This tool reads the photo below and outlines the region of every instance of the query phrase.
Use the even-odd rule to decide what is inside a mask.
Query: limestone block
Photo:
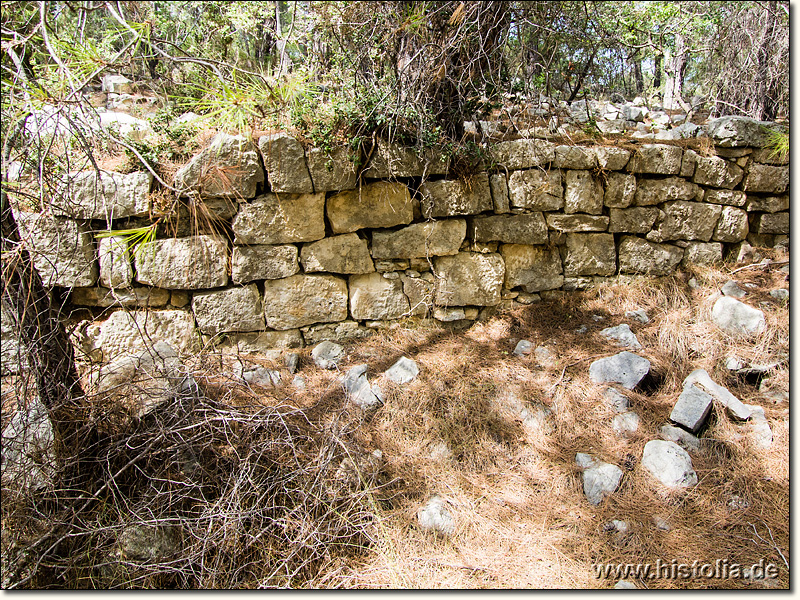
[[[675,201],[665,203],[663,207],[664,217],[656,227],[657,234],[661,240],[690,240],[709,241],[714,233],[722,210],[721,206],[694,202]]]
[[[663,175],[676,175],[680,173],[682,164],[682,156],[683,152],[681,148],[677,146],[658,144],[645,144],[638,151],[634,153],[627,165],[627,170],[634,173],[660,174]]]
[[[765,212],[772,213],[789,210],[789,195],[763,197],[753,196],[746,196],[747,212]]]
[[[278,330],[294,329],[313,324],[342,321],[347,318],[347,303],[348,297],[347,284],[344,279],[333,276],[298,274],[282,279],[264,281],[264,295],[263,304],[268,327]]]
[[[108,221],[138,216],[147,216],[150,206],[150,198],[149,194],[153,177],[149,172],[138,172],[127,174],[101,171],[99,175],[94,171],[75,173],[72,180],[61,193],[54,194],[51,198],[52,213],[57,216],[67,216],[78,219],[100,219]]]
[[[508,181],[510,204],[512,208],[523,208],[536,211],[553,211],[563,209],[564,204],[561,171],[553,170],[546,172],[536,169],[512,172]]]
[[[99,271],[100,284],[108,288],[122,289],[130,287],[133,277],[133,271],[131,263],[131,258],[126,238],[121,236],[98,239]]]
[[[395,319],[408,314],[410,310],[409,301],[403,292],[403,286],[400,278],[388,279],[378,272],[362,275],[354,275],[349,278],[350,313],[355,320],[372,320]]]
[[[636,176],[628,174],[612,172],[608,174],[605,183],[605,188],[603,202],[605,206],[616,208],[627,208],[633,201],[637,188]]]
[[[491,159],[495,164],[502,166],[509,170],[527,169],[545,165],[555,160],[555,145],[544,140],[536,139],[522,139],[511,141],[501,142],[491,147],[489,151]]]
[[[591,363],[589,370],[590,379],[596,383],[617,383],[630,390],[634,389],[650,371],[650,363],[647,359],[628,351],[624,351],[615,355],[599,359]]]
[[[697,194],[699,189],[698,186],[679,177],[671,177],[664,179],[639,179],[637,189],[634,198],[634,203],[639,206],[650,206],[660,204],[667,201],[678,200],[682,200],[687,201],[693,199]]]
[[[494,241],[523,244],[546,244],[548,239],[547,225],[541,211],[536,213],[513,215],[500,215],[484,217],[476,217],[470,220],[470,230],[472,239],[479,242],[489,242]]]
[[[219,333],[232,331],[239,332],[259,331],[265,329],[264,317],[259,290],[255,283],[246,286],[195,293],[192,300],[192,307],[198,326],[203,333],[214,336]]]
[[[650,231],[659,213],[659,209],[655,207],[636,207],[632,208],[624,209],[611,208],[608,232],[637,233],[646,233]]]
[[[687,149],[684,153],[681,166],[680,176],[690,178],[693,176],[696,168],[696,161],[699,155],[695,151]]]
[[[603,187],[601,182],[593,177],[592,172],[587,170],[568,170],[566,174],[565,213],[601,214],[603,207]]]
[[[789,166],[773,166],[754,163],[750,167],[744,180],[743,189],[747,192],[755,192],[781,194],[785,192],[789,183]]]
[[[303,338],[298,328],[282,331],[265,331],[240,333],[236,332],[225,334],[217,343],[215,347],[224,353],[243,354],[268,354],[271,350],[280,349],[299,348],[303,347]]]
[[[625,236],[620,243],[619,252],[620,272],[625,273],[644,274],[654,276],[663,276],[671,273],[682,260],[684,253],[683,249],[667,244],[656,244],[635,236]]]
[[[738,419],[745,420],[750,418],[752,411],[726,388],[714,382],[706,371],[702,369],[697,369],[688,375],[682,384],[685,387],[692,385],[700,388],[709,394],[726,408],[732,415]],[[729,305],[733,303],[744,306],[743,304],[731,298],[721,297]]]
[[[137,287],[113,290],[105,287],[89,287],[85,288],[74,288],[70,296],[73,305],[83,306],[109,307],[113,306],[136,307],[148,307],[152,308],[163,307],[170,301],[170,292],[164,289],[149,287]]]
[[[684,251],[684,256],[681,262],[684,265],[690,264],[703,265],[710,265],[722,262],[722,244],[717,242],[689,242]]]
[[[94,285],[98,277],[98,269],[92,237],[87,226],[71,219],[56,218],[45,214],[15,212],[14,216],[18,226],[20,236],[30,252],[34,266],[39,273],[45,286],[78,287],[88,287]]]
[[[717,146],[728,148],[733,147],[751,147],[760,148],[767,144],[767,128],[774,123],[759,121],[748,117],[734,116],[725,116],[708,121],[705,127],[707,133]]]
[[[494,212],[498,214],[508,213],[510,209],[509,191],[507,178],[505,174],[494,174],[490,176],[490,189],[494,205]]]
[[[365,228],[383,228],[412,223],[414,216],[413,205],[408,188],[404,184],[395,182],[378,182],[362,186],[357,189],[341,192],[329,198],[327,202],[327,215],[334,233],[349,233]]]
[[[314,187],[315,192],[336,191],[347,190],[355,188],[357,183],[357,169],[352,159],[350,151],[345,147],[341,147],[328,152],[318,148],[310,148],[306,154],[307,165]]]
[[[467,225],[465,219],[446,219],[446,220],[417,223],[396,231],[374,231],[372,235],[372,255],[374,259],[408,259],[450,255],[457,254],[466,236]]]
[[[325,340],[340,341],[363,338],[373,334],[374,330],[360,326],[356,321],[341,321],[343,322],[315,325],[301,328],[302,335],[306,345],[313,345]]]
[[[645,446],[641,462],[642,466],[657,480],[667,488],[678,489],[694,486],[698,483],[698,477],[693,468],[691,459],[688,453],[674,442],[662,440],[651,440]]]
[[[742,179],[744,171],[734,163],[718,156],[704,157],[698,156],[696,159],[696,168],[692,181],[698,184],[706,186],[710,186],[718,188],[733,189]]]
[[[471,177],[469,181],[453,180],[430,181],[419,187],[422,198],[420,202],[422,213],[425,218],[470,215],[492,210],[493,204],[488,177],[485,172]]]
[[[789,153],[782,154],[770,148],[755,149],[751,155],[752,162],[779,165],[784,165],[789,163]]]
[[[685,427],[695,433],[703,426],[710,412],[713,405],[713,397],[700,388],[694,385],[689,385],[684,387],[670,415],[670,419],[674,422]]]
[[[409,300],[411,316],[426,316],[432,308],[435,289],[434,278],[430,273],[425,273],[430,277],[412,277],[405,275],[401,275],[401,280],[403,287],[403,292]]]
[[[318,272],[325,272],[347,274],[360,274],[373,272],[375,268],[366,241],[361,239],[354,233],[350,233],[322,239],[322,240],[304,245],[300,253],[300,259],[305,273]]]
[[[555,148],[555,157],[552,165],[554,168],[575,169],[583,169],[581,170],[591,169],[597,165],[597,158],[594,152],[594,148],[589,148],[577,146],[570,146],[560,145]]]
[[[98,339],[98,346],[102,352],[103,360],[110,361],[124,354],[137,354],[152,347],[155,342],[164,342],[170,345],[181,355],[191,355],[199,349],[199,337],[195,327],[194,316],[189,312],[178,310],[149,310],[147,311],[115,311],[106,321],[101,324]]]
[[[608,230],[609,224],[609,217],[605,216],[593,216],[582,214],[563,215],[555,213],[550,213],[546,215],[547,226],[551,229],[566,232],[600,232]],[[532,242],[535,243],[546,243],[544,242]]]
[[[544,290],[558,289],[562,286],[564,281],[561,257],[557,249],[549,249],[545,246],[537,246],[514,244],[504,244],[499,248],[505,264],[505,275],[504,286],[507,290],[521,285],[528,294]]]
[[[749,232],[749,223],[747,211],[731,206],[723,206],[718,222],[713,235],[714,240],[722,242],[738,242],[746,239]]]
[[[227,271],[228,253],[227,242],[223,237],[202,235],[186,238],[159,239],[143,244],[134,255],[138,283],[169,289],[204,289],[225,286],[228,281]]]
[[[291,245],[264,245],[258,244],[250,246],[234,246],[231,263],[231,276],[234,283],[240,284],[263,279],[278,279],[288,277],[299,271],[297,246]]]
[[[443,306],[493,306],[499,303],[505,270],[503,259],[499,254],[462,253],[453,256],[437,257],[434,261],[435,269],[438,276],[436,295],[436,304]]]
[[[229,197],[246,199],[255,197],[258,185],[264,183],[265,177],[258,151],[254,143],[242,135],[234,136],[221,133],[215,136],[208,147],[192,158],[190,162],[178,171],[175,176],[175,187],[181,190],[198,192],[201,197],[215,198],[220,197]]]
[[[369,163],[363,173],[365,177],[384,179],[403,177],[419,177],[435,175],[445,175],[448,167],[448,161],[444,158],[442,150],[437,148],[426,149],[421,152],[415,147],[408,147],[378,139],[376,147]]]
[[[789,212],[779,212],[777,213],[764,213],[755,217],[753,230],[759,234],[790,234],[790,217]]]
[[[316,241],[325,237],[325,226],[324,217],[325,193],[307,194],[278,194],[268,193],[255,199],[251,202],[241,204],[232,224],[236,244],[284,244],[298,242]]]
[[[611,171],[620,171],[624,169],[630,158],[631,152],[622,148],[618,148],[609,146],[598,146],[593,149],[600,168]]]
[[[708,203],[717,204],[740,207],[744,206],[747,199],[746,193],[736,190],[712,189],[706,189],[703,197],[703,201]]]
[[[272,192],[295,193],[314,193],[313,184],[307,167],[304,149],[298,140],[283,131],[263,136],[258,139],[258,147],[263,159]]]
[[[604,233],[567,233],[566,254],[564,260],[564,275],[568,277],[591,275],[613,275],[616,271],[616,251],[613,235]]]

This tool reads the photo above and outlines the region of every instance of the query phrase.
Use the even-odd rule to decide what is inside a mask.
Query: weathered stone
[[[101,350],[104,361],[110,361],[123,354],[138,354],[152,347],[155,340],[167,343],[181,355],[192,355],[199,347],[199,337],[195,327],[194,316],[189,312],[177,310],[116,311],[104,322],[100,324],[100,331],[97,344]]]
[[[623,579],[614,584],[614,589],[638,589],[635,583],[627,579]]]
[[[127,174],[102,171],[98,174],[94,171],[75,173],[64,192],[51,196],[52,213],[57,216],[66,216],[78,219],[94,219],[110,221],[124,218],[147,215],[150,207],[149,193],[153,177],[149,172],[138,172]]]
[[[656,244],[635,236],[624,236],[620,244],[619,251],[620,272],[644,274],[654,276],[663,276],[671,273],[681,261],[684,255],[684,250],[675,246],[664,244]]]
[[[372,235],[372,258],[379,259],[422,258],[457,254],[461,245],[465,239],[467,226],[464,219],[448,219],[446,220],[417,223],[396,231],[374,231]]]
[[[772,148],[764,148],[760,149],[755,149],[751,155],[752,162],[778,165],[784,165],[789,163],[789,153],[782,153]]]
[[[635,335],[627,324],[622,324],[617,326],[608,328],[601,330],[600,335],[614,342],[617,346],[630,348],[638,351],[642,347]]]
[[[304,149],[298,140],[283,131],[263,136],[258,139],[258,147],[263,159],[272,192],[295,193],[301,194],[314,192],[313,184],[307,167]]]
[[[292,245],[254,245],[250,246],[234,246],[231,264],[231,275],[233,282],[238,284],[265,279],[279,279],[291,276],[299,271],[297,246]]]
[[[790,234],[790,217],[789,212],[779,212],[777,213],[765,213],[757,216],[754,220],[754,231],[759,234]]]
[[[15,212],[14,216],[17,223],[21,239],[25,242],[31,254],[33,264],[42,279],[42,283],[47,287],[55,286],[68,287],[89,287],[96,283],[98,276],[98,267],[96,262],[92,237],[87,227],[81,223],[69,219],[55,218],[44,214]]]
[[[628,411],[614,416],[611,423],[612,431],[617,435],[621,437],[625,437],[629,436],[637,431],[639,426],[640,420],[639,416],[634,412]]]
[[[341,147],[328,152],[317,147],[309,149],[306,153],[306,160],[308,168],[316,193],[331,191],[349,190],[355,188],[357,183],[357,170],[349,151],[346,147]]]
[[[747,203],[746,211],[750,212],[765,212],[772,213],[789,210],[790,200],[789,195],[783,195],[781,196],[771,196],[767,197],[749,196],[746,197]]]
[[[717,146],[729,148],[746,146],[760,148],[766,145],[767,139],[767,128],[774,124],[769,122],[759,121],[748,117],[734,116],[725,116],[708,121],[705,127],[707,133]]]
[[[729,189],[733,189],[742,179],[744,171],[734,163],[723,158],[715,156],[707,157],[698,156],[696,159],[696,168],[692,181],[701,185]]]
[[[318,272],[325,272],[347,274],[360,274],[373,272],[375,268],[366,241],[361,239],[354,233],[325,238],[319,241],[304,245],[300,253],[300,259],[305,273]]]
[[[588,501],[593,505],[599,505],[603,499],[612,494],[618,487],[623,473],[621,469],[615,465],[602,462],[584,453],[576,453],[576,464],[582,469],[583,491]]]
[[[548,240],[547,225],[541,212],[534,213],[515,215],[500,215],[484,217],[477,217],[470,220],[470,230],[472,239],[481,242],[499,241],[500,242],[520,244],[546,244]]]
[[[435,307],[433,315],[435,319],[442,322],[452,322],[466,319],[465,309],[458,307]]]
[[[685,427],[695,433],[703,426],[710,412],[713,405],[713,397],[698,387],[693,385],[684,386],[684,387],[670,415],[670,419],[674,422]]]
[[[376,386],[370,386],[366,376],[368,365],[364,364],[360,364],[350,368],[346,374],[342,379],[342,384],[349,400],[364,410],[370,410],[376,408],[382,403],[381,392]]]
[[[449,536],[455,534],[455,520],[451,513],[447,507],[447,501],[439,496],[434,496],[427,502],[425,506],[419,509],[417,513],[417,521],[421,529],[434,532],[445,536]]]
[[[736,337],[744,337],[759,334],[766,328],[765,318],[763,312],[727,296],[722,296],[714,303],[711,316],[715,324],[728,333]]]
[[[681,148],[677,146],[656,144],[645,144],[638,151],[634,153],[627,165],[627,170],[634,173],[643,173],[669,175],[676,175],[680,173],[682,162],[682,156],[683,152]]]
[[[506,213],[510,212],[510,204],[508,182],[505,174],[495,174],[490,176],[490,189],[494,206],[494,212],[500,214]]]
[[[2,441],[0,471],[3,487],[17,491],[38,491],[52,486],[56,473],[55,435],[48,411],[37,395],[33,394],[26,408],[21,407],[11,418],[8,424],[2,431]]]
[[[509,170],[527,169],[545,165],[555,160],[555,145],[544,140],[534,139],[523,139],[511,141],[501,142],[491,147],[489,151],[492,162]]]
[[[341,345],[329,340],[321,342],[314,347],[311,352],[312,358],[316,366],[323,369],[335,369],[344,357],[344,349]]]
[[[772,297],[781,302],[787,301],[789,300],[790,290],[785,288],[780,288],[769,291],[769,295]]]
[[[712,238],[722,210],[722,206],[693,202],[673,201],[663,204],[663,216],[657,223],[654,231],[658,240],[697,240],[707,242]]]
[[[667,441],[671,441],[690,451],[698,451],[700,448],[700,440],[695,436],[680,427],[675,427],[671,425],[663,425],[660,429],[660,436]]]
[[[741,209],[730,206],[724,206],[713,235],[714,240],[722,242],[738,242],[746,239],[749,232],[749,222],[747,212]]]
[[[551,213],[546,215],[547,226],[551,229],[566,232],[598,232],[607,231],[609,224],[609,217],[605,216],[593,216],[581,214],[563,215]],[[547,243],[545,241],[536,243]]]
[[[324,340],[341,341],[363,338],[372,334],[373,330],[360,326],[356,321],[344,321],[336,323],[323,324],[306,327],[301,328],[302,335],[307,345],[312,345]]]
[[[613,275],[616,271],[616,251],[613,234],[595,233],[567,233],[566,253],[564,260],[564,275],[570,277],[592,275]]]
[[[644,324],[649,324],[650,320],[647,313],[644,309],[636,309],[636,310],[625,311],[625,317],[632,319]]]
[[[317,323],[344,321],[347,317],[347,284],[344,279],[326,275],[306,275],[298,274],[287,278],[264,281],[264,298],[263,303],[267,324],[270,328],[280,330],[293,329]]]
[[[426,149],[421,152],[415,147],[408,147],[378,139],[376,147],[368,165],[363,174],[366,177],[383,179],[403,177],[425,177],[433,175],[444,175],[447,171],[448,164],[441,149],[437,148]]]
[[[536,169],[512,172],[508,181],[510,204],[512,208],[522,208],[537,211],[553,211],[563,209],[564,205],[561,171],[553,170],[546,172]]]
[[[241,135],[235,136],[219,133],[212,139],[209,146],[191,159],[189,163],[178,171],[175,176],[175,187],[187,194],[191,191],[196,192],[202,197],[214,198],[219,197],[252,198],[256,196],[258,185],[264,182],[265,177],[258,151],[254,143]]]
[[[578,146],[568,146],[563,145],[555,147],[555,157],[552,165],[554,168],[575,169],[591,169],[597,165],[597,159],[593,148],[582,147]]]
[[[402,357],[384,373],[384,376],[393,382],[400,385],[412,382],[419,375],[419,367],[415,361],[406,357]]]
[[[502,257],[498,254],[460,253],[454,256],[437,257],[434,261],[435,269],[439,276],[435,299],[437,304],[443,306],[463,306],[467,305],[484,306],[492,306],[500,303],[500,293],[503,283],[505,269]]]
[[[593,149],[598,162],[598,166],[602,169],[613,171],[620,171],[624,169],[630,159],[631,153],[627,150],[610,146],[598,146]]]
[[[251,284],[246,286],[214,291],[195,293],[192,300],[192,308],[198,325],[202,332],[208,335],[215,335],[219,333],[232,331],[243,332],[264,330],[265,326],[260,294],[255,284]]]
[[[128,94],[133,93],[132,82],[133,81],[122,75],[114,74],[109,73],[109,74],[104,75],[101,81],[101,87],[102,91],[107,93]]]
[[[364,275],[354,275],[349,278],[350,313],[355,320],[372,320],[395,319],[410,313],[410,307],[408,299],[403,292],[403,285],[400,279],[388,279],[378,272]]]
[[[325,193],[307,194],[277,194],[269,193],[259,197],[248,203],[241,204],[237,215],[233,218],[232,225],[236,244],[283,244],[321,240],[325,235],[325,226],[324,217]]]
[[[395,182],[378,182],[361,186],[360,188],[339,193],[329,198],[327,202],[327,214],[333,233],[337,234],[354,232],[364,228],[387,228],[411,223],[414,218],[413,205],[407,185]]]
[[[722,262],[722,244],[713,242],[706,243],[702,242],[690,242],[684,250],[684,255],[681,264],[686,265],[690,264],[701,265],[710,265]]]
[[[699,155],[693,150],[688,149],[684,151],[681,167],[680,174],[681,177],[691,178],[694,174],[696,166],[696,161]]]
[[[86,306],[109,307],[113,306],[136,307],[147,307],[154,308],[166,306],[170,299],[170,292],[164,289],[149,287],[138,287],[114,290],[102,287],[92,287],[90,288],[74,288],[70,296],[72,303],[78,306]]]
[[[739,419],[745,420],[751,417],[751,410],[745,405],[728,390],[724,387],[714,382],[706,371],[702,369],[697,369],[691,373],[683,382],[684,388],[691,385],[697,386],[709,394],[716,400],[726,407],[733,416]],[[738,303],[738,301],[728,298],[723,299]]]
[[[589,372],[591,380],[596,383],[618,383],[628,389],[634,389],[649,372],[651,363],[646,359],[630,352],[624,351],[619,354],[594,361],[590,366]]]
[[[661,440],[651,440],[645,446],[642,458],[641,464],[655,479],[668,488],[677,489],[690,487],[698,484],[698,477],[693,468],[691,458],[685,450],[673,442]]]
[[[756,447],[766,450],[771,447],[773,440],[773,435],[768,421],[765,416],[764,408],[756,405],[745,405],[751,410],[750,427],[750,438]]]
[[[651,206],[674,200],[692,200],[696,195],[699,188],[694,184],[678,177],[671,177],[664,179],[640,179],[637,188],[634,198],[634,203],[639,206]]]
[[[611,208],[608,231],[614,233],[618,232],[627,233],[646,233],[650,231],[659,214],[659,209],[655,207],[633,207],[635,208],[623,209]]]
[[[484,173],[471,177],[468,181],[454,180],[428,181],[420,187],[421,199],[420,204],[423,217],[427,219],[432,218],[476,214],[493,209],[493,205],[488,176]]]
[[[431,273],[425,273],[430,279],[421,277],[415,278],[407,276],[401,276],[401,280],[403,285],[403,292],[409,300],[411,316],[426,316],[433,306],[433,300],[435,289],[435,285]]]
[[[747,197],[743,192],[736,190],[707,189],[704,194],[703,201],[708,203],[726,205],[740,207],[744,207]]]
[[[121,289],[130,288],[133,277],[133,269],[131,263],[131,258],[126,237],[119,236],[98,239],[99,269],[100,284],[108,288]]]
[[[227,243],[224,238],[212,236],[201,235],[188,238],[176,238],[155,240],[142,245],[134,255],[136,267],[137,281],[143,284],[169,289],[204,289],[225,286],[228,280],[227,273]]]
[[[574,213],[581,213],[598,215],[602,213],[603,205],[603,187],[601,182],[593,176],[592,171],[568,170],[566,173],[565,212],[569,214]]]
[[[239,333],[228,333],[216,342],[216,346],[222,353],[243,354],[269,354],[271,350],[303,347],[303,338],[298,328],[284,331],[266,331]]]
[[[607,403],[616,413],[624,413],[628,411],[630,403],[627,397],[622,393],[613,387],[609,387],[602,393]]]
[[[637,187],[636,177],[631,174],[613,172],[608,174],[605,183],[605,189],[603,202],[605,206],[616,208],[627,208],[632,203],[636,193]]]

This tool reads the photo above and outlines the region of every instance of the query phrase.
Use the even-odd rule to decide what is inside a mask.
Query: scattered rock
[[[618,413],[625,413],[629,407],[629,401],[627,397],[619,391],[612,387],[607,387],[603,394],[608,404]]]
[[[698,451],[700,448],[700,441],[697,437],[681,428],[666,424],[660,428],[660,434],[663,439],[674,442],[686,449],[692,451]]]
[[[618,346],[631,348],[635,350],[641,349],[641,345],[635,335],[627,324],[622,324],[615,327],[610,327],[602,330],[599,334],[615,342]]]
[[[777,300],[782,301],[788,301],[789,297],[789,289],[783,288],[778,288],[780,289],[770,290],[769,295]]]
[[[620,580],[614,585],[614,589],[638,589],[634,583],[629,580]]]
[[[697,484],[698,480],[697,475],[693,468],[690,455],[675,442],[659,440],[652,440],[645,445],[641,464],[656,479],[665,486],[673,489],[686,488]]]
[[[609,532],[617,532],[622,534],[626,533],[630,530],[630,526],[627,522],[622,520],[614,519],[604,525],[603,530]]]
[[[746,498],[742,496],[738,495],[732,495],[727,505],[730,509],[735,510],[744,510],[750,507],[751,505],[750,501]]]
[[[370,385],[366,377],[366,372],[369,365],[361,364],[351,368],[342,379],[342,384],[350,400],[362,409],[367,410],[378,407],[382,402],[382,394],[378,388]]]
[[[248,384],[253,385],[276,387],[280,385],[282,380],[282,377],[280,372],[262,367],[256,367],[256,368],[242,372],[241,378]]]
[[[655,515],[653,518],[653,523],[657,529],[664,531],[671,531],[671,526],[667,520],[663,517],[659,515]]]
[[[746,406],[727,389],[713,382],[708,374],[705,370],[699,369],[692,372],[684,381],[684,388],[693,384],[701,388],[726,407],[731,414],[737,418],[743,420],[750,418],[751,412]]]
[[[404,384],[409,383],[415,379],[419,373],[419,367],[415,361],[406,357],[401,357],[396,363],[385,372],[386,377],[395,383],[400,384]]]
[[[619,484],[623,473],[621,469],[615,465],[598,461],[589,455],[584,453],[576,453],[576,464],[583,469],[583,487],[584,493],[591,504],[596,505],[600,504],[603,499],[613,493],[617,488]]]
[[[417,517],[418,523],[423,530],[432,531],[447,536],[452,535],[455,531],[455,520],[452,514],[447,507],[447,500],[437,495],[431,498],[424,507],[420,508],[417,513]]]
[[[632,411],[628,411],[617,415],[612,420],[611,427],[615,434],[619,436],[624,437],[634,433],[638,430],[640,419],[638,415]]]
[[[47,410],[38,397],[34,396],[27,410],[19,410],[13,417],[2,433],[2,464],[1,469],[3,486],[22,491],[27,490],[36,491],[51,486],[55,471],[54,432]]]
[[[292,381],[292,386],[301,391],[306,389],[306,382],[304,378],[300,375],[295,375]]]
[[[715,303],[712,309],[712,320],[719,327],[731,335],[739,337],[745,337],[761,333],[766,327],[765,317],[763,312],[727,296],[722,296]]]
[[[725,364],[727,369],[733,371],[737,371],[745,367],[745,365],[742,360],[737,357],[732,356],[727,358]]]
[[[292,352],[287,354],[284,359],[284,363],[288,370],[290,374],[294,374],[298,367],[300,356],[296,353]]]
[[[647,312],[643,309],[636,309],[638,310],[626,311],[625,313],[625,317],[635,320],[641,323],[646,324],[650,322]]]
[[[520,340],[516,345],[514,351],[513,349],[513,354],[520,356],[527,355],[531,353],[532,349],[532,343],[527,340]]]
[[[591,380],[597,383],[618,383],[628,389],[634,389],[649,372],[651,363],[646,359],[630,352],[625,351],[616,355],[594,361],[590,366],[589,372]]]
[[[684,387],[670,415],[670,420],[683,426],[695,433],[704,425],[713,405],[713,397],[702,389],[694,385],[689,385]]]
[[[558,361],[556,356],[548,347],[541,345],[534,348],[534,355],[537,363],[544,368],[552,368],[556,367]]]
[[[344,349],[340,344],[327,340],[318,344],[312,351],[312,357],[317,367],[325,369],[335,369],[344,356]]]
[[[751,410],[750,427],[750,439],[758,448],[767,449],[771,447],[773,440],[772,430],[771,429],[763,408],[755,405],[745,405]]]
[[[119,538],[118,543],[117,557],[122,561],[145,562],[152,562],[162,560],[176,553],[180,546],[180,536],[178,528],[167,526],[153,526],[137,524],[125,528]]]
[[[737,298],[741,298],[745,296],[747,292],[740,288],[735,281],[729,280],[722,286],[721,291],[723,295],[730,297]]]

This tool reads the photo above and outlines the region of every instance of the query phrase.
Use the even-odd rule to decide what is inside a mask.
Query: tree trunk
[[[777,111],[775,83],[770,81],[768,60],[771,47],[774,43],[774,35],[776,20],[777,0],[769,0],[767,14],[768,23],[766,31],[759,47],[757,59],[758,65],[758,71],[756,79],[756,87],[751,111],[751,115],[756,119],[770,121],[774,120]]]
[[[656,91],[661,85],[661,75],[662,65],[663,59],[661,54],[657,54],[654,59],[654,75],[653,86]]]
[[[641,66],[641,61],[637,55],[635,55],[632,60],[632,75],[634,80],[635,86],[635,92],[639,95],[643,94],[644,88],[644,80],[642,71]]]
[[[668,51],[665,60],[665,67],[666,75],[665,88],[663,102],[663,108],[671,110],[681,107],[685,104],[682,98],[682,87],[686,69],[688,62],[688,51],[686,50],[684,36],[678,32],[675,36],[675,51],[672,57]]]

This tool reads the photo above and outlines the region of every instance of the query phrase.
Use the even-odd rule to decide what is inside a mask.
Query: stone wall
[[[465,179],[450,179],[442,156],[381,142],[360,177],[346,150],[307,149],[287,134],[277,133],[254,140],[221,135],[177,173],[174,183],[204,220],[186,218],[176,237],[168,232],[131,252],[123,238],[97,237],[101,231],[145,224],[151,208],[150,174],[87,173],[75,179],[68,202],[54,205],[50,214],[17,213],[20,228],[36,251],[36,265],[47,285],[70,288],[69,300],[74,307],[125,308],[77,331],[77,339],[91,356],[107,358],[141,344],[142,331],[188,353],[209,342],[250,352],[366,335],[370,329],[407,316],[430,317],[445,321],[476,318],[483,307],[525,305],[558,290],[577,290],[612,277],[631,275],[664,276],[683,264],[719,261],[747,240],[757,246],[785,243],[789,232],[789,165],[763,148],[763,129],[750,119],[723,117],[708,124],[709,151],[703,153],[668,144],[584,147],[559,145],[543,139],[510,140],[490,147],[484,171]]]

